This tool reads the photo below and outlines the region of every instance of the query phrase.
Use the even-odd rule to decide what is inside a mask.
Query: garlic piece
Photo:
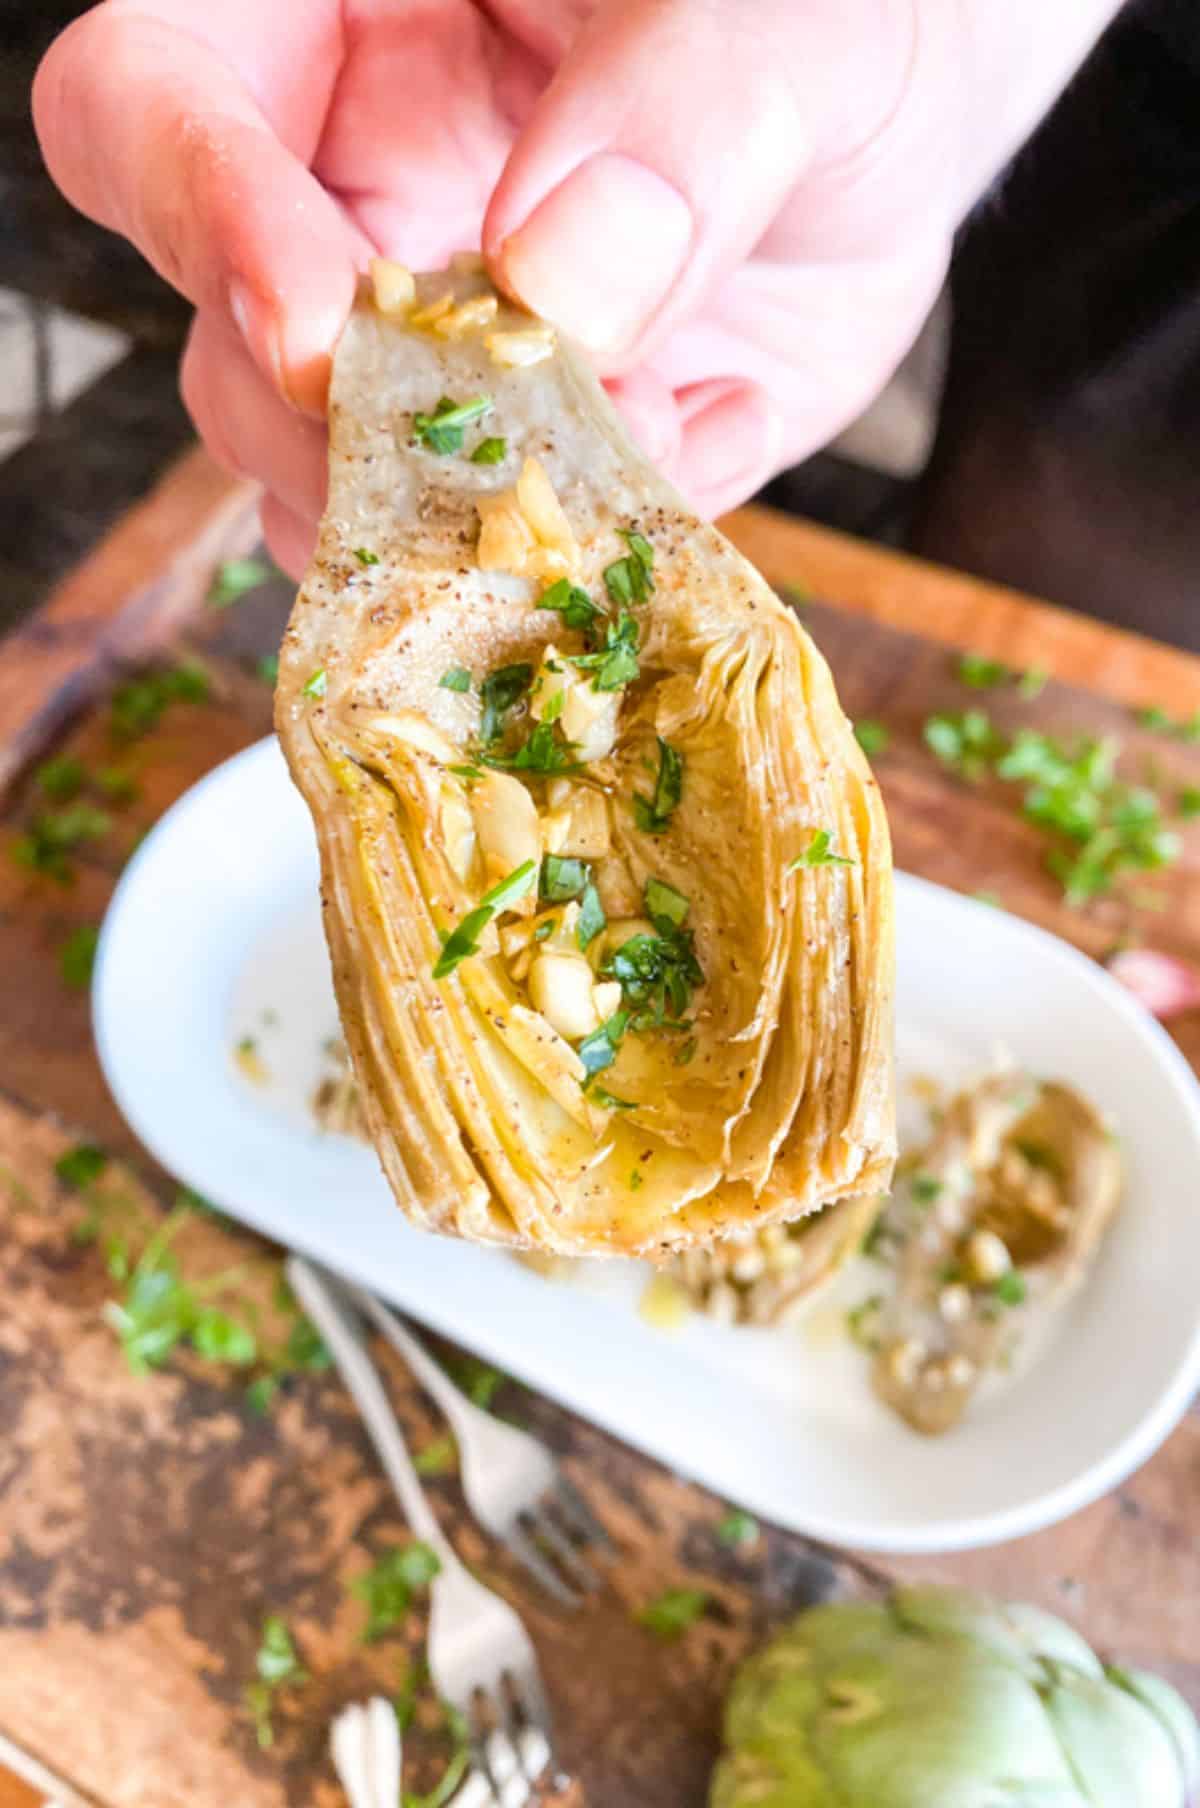
[[[961,1324],[969,1317],[971,1309],[971,1297],[969,1289],[960,1283],[950,1283],[941,1288],[938,1297],[938,1310],[942,1319],[948,1324]]]
[[[415,282],[412,272],[404,265],[389,259],[378,257],[371,260],[369,271],[375,305],[381,313],[391,317],[406,315],[415,301]]]
[[[431,327],[454,308],[454,298],[452,292],[446,291],[429,303],[409,315],[409,324],[415,327]]]
[[[622,998],[622,987],[616,980],[594,984],[592,996],[594,1005],[601,1022],[605,1022],[620,1009]]]
[[[485,344],[494,361],[500,365],[514,367],[527,367],[543,361],[553,355],[555,344],[554,329],[546,324],[530,328],[511,331],[495,331],[485,336]]]
[[[532,796],[514,776],[491,769],[484,769],[472,788],[469,800],[479,846],[490,883],[502,878],[527,862],[540,860],[541,845],[538,815]],[[531,891],[512,907],[521,916],[534,914],[536,895]]]
[[[498,302],[495,295],[481,295],[470,299],[442,315],[433,323],[435,333],[446,338],[455,339],[462,338],[473,329],[487,325],[495,316],[498,309]]]
[[[611,842],[607,802],[602,793],[587,786],[568,786],[566,796],[543,820],[543,836],[553,835],[555,845],[551,848],[547,839],[548,851],[590,860],[602,858],[610,851]]]
[[[481,522],[477,551],[477,558],[480,569],[506,571],[518,575],[525,574],[536,547],[534,535],[518,506],[513,492],[505,492],[495,496],[477,498],[477,508]]]
[[[601,1026],[593,995],[594,987],[591,969],[582,956],[541,949],[534,957],[529,974],[529,993],[534,1006],[560,1035],[572,1042],[587,1036]]]
[[[446,782],[442,789],[439,818],[442,837],[448,862],[458,878],[465,883],[469,879],[475,858],[477,838],[473,813],[460,786]]]
[[[1001,1238],[990,1230],[978,1230],[972,1234],[967,1244],[966,1257],[969,1268],[974,1278],[983,1283],[991,1283],[1003,1276],[1012,1266],[1009,1250]]]
[[[373,732],[404,743],[445,765],[453,764],[460,758],[459,751],[422,713],[410,710],[401,710],[388,714],[381,714],[371,718],[367,726]]]
[[[481,526],[477,555],[481,569],[499,569],[552,581],[575,573],[580,557],[578,543],[543,467],[536,458],[526,457],[515,489],[476,499]]]
[[[552,643],[547,645],[531,691],[530,710],[536,720],[542,720],[549,708],[558,718],[565,738],[575,746],[577,759],[584,762],[606,757],[615,743],[620,701],[620,692],[598,692],[592,689],[589,678],[575,669]],[[605,833],[607,837],[607,817],[605,813]],[[561,708],[555,701],[561,696]]]

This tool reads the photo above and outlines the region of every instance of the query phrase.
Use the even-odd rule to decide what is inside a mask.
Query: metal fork
[[[431,1679],[438,1694],[463,1714],[472,1732],[478,1779],[472,1779],[470,1801],[480,1808],[525,1808],[550,1760],[550,1716],[533,1646],[516,1611],[473,1577],[461,1563],[430,1509],[379,1375],[368,1354],[351,1299],[335,1277],[293,1254],[285,1264],[291,1288],[323,1339],[357,1407],[413,1532],[436,1552],[441,1568],[432,1583],[426,1655]]]
[[[540,1441],[478,1408],[461,1392],[397,1316],[365,1290],[350,1289],[356,1304],[404,1359],[447,1418],[459,1447],[461,1484],[468,1507],[484,1529],[507,1546],[517,1560],[561,1603],[576,1607],[584,1595],[601,1586],[601,1578],[579,1548],[586,1543],[610,1558],[615,1552],[611,1538]]]

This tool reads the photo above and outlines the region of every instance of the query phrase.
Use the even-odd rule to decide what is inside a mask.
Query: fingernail
[[[705,515],[715,515],[745,500],[772,473],[780,437],[780,424],[768,396],[758,384],[742,379],[716,379],[693,386],[679,396],[679,410],[683,425],[684,489]]]
[[[240,278],[235,277],[230,282],[228,292],[229,309],[235,324],[256,362],[280,389],[284,388],[283,372],[278,327],[274,311],[265,300]]]
[[[630,344],[665,300],[683,268],[693,236],[692,211],[677,190],[643,163],[618,153],[600,153],[584,162],[539,204],[526,222],[502,244],[499,259],[506,284],[529,308],[545,316],[595,353],[610,353]]]

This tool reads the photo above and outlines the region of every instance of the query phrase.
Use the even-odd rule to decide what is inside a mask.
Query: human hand
[[[51,173],[78,207],[128,236],[198,308],[183,364],[183,395],[199,431],[218,460],[265,483],[264,527],[276,558],[295,573],[305,564],[325,492],[323,408],[331,348],[352,301],[357,271],[376,250],[422,269],[481,239],[498,282],[588,345],[639,441],[703,512],[717,513],[838,431],[874,394],[907,348],[940,284],[954,227],[979,185],[1056,89],[1051,55],[1029,58],[1028,0],[1001,10],[1022,15],[1012,41],[1039,79],[1005,82],[993,25],[971,37],[971,5],[920,0],[351,0],[110,0],[72,25],[48,52],[34,88],[35,119]],[[1062,0],[1063,27],[1047,26],[1065,75],[1116,0]],[[976,115],[982,54],[1000,97],[984,132]]]

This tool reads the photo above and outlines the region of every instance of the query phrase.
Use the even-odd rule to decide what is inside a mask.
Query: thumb
[[[650,333],[657,338],[761,238],[815,149],[805,80],[797,80],[797,8],[794,0],[609,0],[584,28],[517,140],[490,205],[484,226],[484,250],[501,285],[527,306],[551,319],[615,370],[629,364]],[[804,13],[820,15],[837,9],[821,0]]]
[[[901,105],[918,49],[915,0],[608,0],[602,0],[532,113],[509,158],[484,222],[484,250],[500,286],[586,344],[610,373],[629,368],[766,238],[762,255],[774,255],[769,229],[789,196],[808,175],[831,176],[835,195],[847,192],[876,166],[891,120],[913,112]]]

